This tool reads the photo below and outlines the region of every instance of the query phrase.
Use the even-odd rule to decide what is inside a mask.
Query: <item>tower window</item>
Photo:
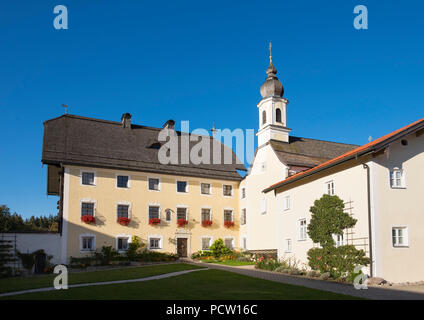
[[[280,122],[282,122],[281,115],[281,111],[280,109],[276,109],[276,122],[282,123]]]
[[[266,122],[266,111],[263,111],[262,114],[262,124],[264,125]]]

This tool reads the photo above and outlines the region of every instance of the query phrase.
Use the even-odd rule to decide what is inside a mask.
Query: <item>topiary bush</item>
[[[214,241],[214,243],[210,246],[210,250],[215,258],[217,258],[224,255],[228,255],[233,254],[232,250],[225,246],[224,242],[222,239],[218,239]]]

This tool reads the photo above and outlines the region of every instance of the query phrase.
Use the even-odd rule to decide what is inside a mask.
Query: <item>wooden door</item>
[[[187,238],[177,238],[177,252],[179,257],[187,257]]]

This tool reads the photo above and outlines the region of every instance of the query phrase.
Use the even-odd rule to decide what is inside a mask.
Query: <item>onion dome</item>
[[[270,64],[266,71],[267,75],[267,77],[265,81],[262,85],[260,89],[260,91],[262,98],[270,97],[271,96],[275,96],[282,97],[284,93],[284,89],[282,84],[279,80],[276,75],[277,71],[273,65],[272,61],[272,57],[270,57]]]

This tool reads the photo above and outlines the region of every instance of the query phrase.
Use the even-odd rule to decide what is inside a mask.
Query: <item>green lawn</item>
[[[210,269],[164,279],[133,283],[86,287],[63,290],[36,293],[7,297],[9,299],[155,299],[185,300],[200,299],[235,299],[239,300],[258,299],[356,299],[352,297],[323,291],[269,281],[246,276],[222,270]]]
[[[120,280],[141,278],[173,272],[202,268],[204,267],[180,263],[175,263],[173,264],[162,264],[153,266],[135,267],[130,267],[123,269],[117,269],[100,271],[69,273],[68,276],[68,284],[74,284]],[[19,291],[27,289],[44,288],[53,286],[53,280],[57,275],[53,274],[51,275],[46,275],[21,278],[20,277],[0,279],[0,293]]]
[[[213,263],[225,265],[232,266],[238,266],[253,265],[256,263],[254,262],[241,261],[233,260],[220,261],[216,260],[203,260],[203,262],[208,263]]]

